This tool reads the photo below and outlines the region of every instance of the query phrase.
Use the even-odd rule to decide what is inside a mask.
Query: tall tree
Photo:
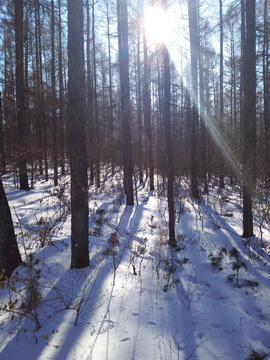
[[[207,117],[206,104],[206,78],[205,80],[206,74],[203,67],[203,53],[201,50],[199,53],[199,71],[200,93],[200,118],[201,134],[200,138],[201,158],[201,177],[203,178],[204,182],[204,193],[208,193],[207,167],[206,160],[207,130],[206,121]],[[202,40],[200,36],[200,51],[202,48]]]
[[[243,137],[244,132],[243,127],[244,129],[244,118],[245,114],[244,107],[245,98],[244,100],[245,82],[245,77],[246,75],[244,69],[245,52],[246,40],[246,0],[241,0],[241,66],[240,87],[240,121],[241,141],[240,139],[241,150],[243,150],[243,141],[244,135]]]
[[[19,157],[19,167],[20,189],[23,190],[29,190],[28,178],[27,173],[27,152],[28,152],[26,144],[27,128],[26,120],[25,115],[25,99],[24,76],[23,46],[23,38],[23,0],[14,0],[15,34],[16,58],[16,97],[17,117],[17,121],[19,141]]]
[[[145,19],[143,22],[143,46],[144,62],[143,85],[143,97],[144,119],[144,124],[147,141],[147,156],[149,171],[150,191],[154,190],[154,170],[153,149],[153,138],[152,134],[151,115],[151,105],[150,82],[150,69],[148,55],[148,49],[146,33],[145,24]],[[144,6],[144,0],[143,3]]]
[[[268,165],[270,161],[270,67],[269,47],[270,37],[270,8],[268,0],[264,0],[264,24],[263,47],[263,77],[264,99],[264,117],[265,139],[265,160],[267,165],[265,170],[266,172],[266,182],[269,187],[270,185],[270,171]]]
[[[245,8],[246,24],[246,37],[244,45],[243,72],[244,70],[244,152],[243,157],[244,161],[243,182],[243,238],[253,237],[253,229],[252,195],[254,191],[256,179],[255,173],[256,159],[256,42],[255,19],[256,9],[255,0],[246,0]]]
[[[6,196],[3,186],[1,176],[0,178],[0,280],[2,280],[1,274],[5,278],[10,277],[14,269],[22,263],[22,262],[15,236],[10,210]]]
[[[84,74],[84,50],[83,27],[83,0],[68,0],[68,97],[68,121],[69,143],[70,158],[71,180],[71,240],[72,244],[71,253],[71,268],[81,268],[89,266],[89,251],[88,228],[88,216],[89,212],[88,205],[88,192],[87,163],[85,137],[85,96],[84,85],[85,81]]]
[[[163,50],[164,72],[164,92],[163,117],[164,121],[165,137],[167,157],[167,169],[168,185],[167,196],[168,200],[169,222],[169,245],[174,247],[175,243],[175,225],[174,202],[174,164],[172,143],[171,128],[171,113],[170,109],[171,89],[170,59],[169,51],[166,44],[163,42]],[[162,0],[162,4],[164,12],[167,13],[167,0]]]
[[[223,85],[224,87],[223,81],[224,77],[223,54],[223,37],[224,39],[223,32],[223,1],[219,0],[220,14],[220,120],[219,118],[220,126],[220,130],[222,134],[224,130],[224,102]],[[220,188],[224,188],[224,160],[223,155],[221,150],[220,157]]]
[[[45,110],[45,98],[44,94],[45,92],[43,78],[43,73],[44,65],[43,67],[44,58],[42,52],[42,28],[41,11],[40,0],[35,0],[35,31],[36,63],[36,90],[37,94],[36,99],[36,110],[37,126],[36,124],[37,131],[37,135],[40,148],[39,153],[39,163],[40,173],[43,174],[43,161],[44,159],[45,177],[45,181],[48,181],[49,177],[48,172],[48,145],[47,132],[47,124]]]
[[[192,106],[192,113],[191,138],[191,194],[194,199],[199,199],[198,184],[198,170],[197,147],[197,139],[198,117],[198,59],[199,39],[198,34],[197,11],[197,0],[188,0],[189,31],[190,32],[191,66],[191,84]]]
[[[96,50],[96,46],[95,23],[95,0],[92,0],[92,40],[93,62],[93,91],[94,113],[94,117],[95,149],[94,147],[95,153],[95,175],[96,185],[99,189],[100,185],[100,133],[99,114],[98,105],[97,82],[98,82],[97,75],[97,71]]]
[[[111,161],[112,173],[114,176],[115,166],[115,159],[114,138],[114,124],[113,103],[113,98],[112,77],[112,58],[111,39],[111,35],[110,31],[111,27],[110,12],[109,1],[107,1],[106,6],[107,27],[107,31],[108,53],[108,62],[109,90],[109,133],[110,153]]]
[[[128,19],[127,0],[117,0],[118,35],[119,57],[120,84],[121,98],[121,111],[122,133],[123,169],[124,167],[124,185],[127,198],[126,205],[134,205],[133,187],[132,178],[132,164],[131,141],[131,133],[130,126],[131,120],[130,97],[129,65],[128,31]]]
[[[62,51],[63,53],[62,44],[62,27],[61,0],[58,0],[58,32],[59,44],[58,48],[59,78],[59,131],[60,129],[59,138],[59,144],[60,150],[59,148],[60,158],[61,174],[65,176],[65,133],[64,110],[64,87],[63,60],[63,56]]]
[[[91,50],[90,52],[91,44],[91,38],[90,31],[91,27],[90,16],[90,0],[87,0],[86,3],[86,60],[87,80],[86,84],[87,84],[86,90],[87,108],[87,138],[89,139],[88,144],[88,150],[89,154],[88,161],[88,165],[90,169],[90,185],[94,185],[94,108],[93,79],[91,64]]]
[[[53,154],[54,176],[54,185],[57,186],[58,184],[58,137],[57,139],[58,132],[56,112],[56,79],[55,72],[56,74],[55,57],[55,11],[54,0],[51,0],[51,40],[52,38],[51,45],[51,56],[52,54],[51,63],[51,79],[52,85],[51,83],[52,89],[52,110],[51,108],[52,114],[52,127],[53,135],[52,133],[53,141]]]
[[[0,172],[1,174],[5,174],[6,172],[6,158],[4,142],[4,127],[3,120],[2,101],[2,94],[0,91]]]
[[[143,183],[143,179],[142,158],[142,93],[141,64],[141,23],[142,25],[141,19],[141,15],[140,11],[141,7],[141,0],[137,0],[137,17],[138,15],[137,24],[137,72],[136,70],[137,77],[137,85],[136,83],[137,91],[137,100],[138,126],[138,152],[137,161],[139,173],[139,179],[140,183]]]

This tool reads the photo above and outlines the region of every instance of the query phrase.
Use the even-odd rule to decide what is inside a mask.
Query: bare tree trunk
[[[240,131],[241,135],[240,144],[241,151],[243,151],[244,126],[244,106],[245,98],[244,100],[245,95],[244,92],[245,82],[244,63],[244,55],[246,43],[246,18],[245,14],[246,10],[246,0],[240,0],[241,2],[241,62],[240,66],[241,70],[240,87]]]
[[[223,85],[224,87],[223,80],[224,76],[223,55],[223,7],[222,0],[219,1],[220,9],[220,117],[219,121],[220,123],[220,127],[221,135],[224,131],[224,123],[223,125],[224,119],[224,104]],[[222,150],[220,150],[220,189],[224,188],[224,158],[222,152]]]
[[[269,18],[270,14],[269,4],[269,0],[265,0],[264,5],[264,27],[263,50],[263,80],[264,102],[264,116],[265,138],[265,159],[266,167],[265,171],[266,181],[267,186],[270,186],[270,171],[269,167],[270,159],[270,110],[269,112],[270,106],[270,82],[269,75],[270,77],[269,68],[270,64],[269,55],[269,43],[270,39],[269,35],[270,29],[270,22]]]
[[[68,96],[68,107],[69,111],[68,118],[69,144],[71,176],[71,240],[72,244],[71,253],[71,268],[81,268],[89,266],[88,218],[89,211],[88,206],[88,192],[87,163],[85,137],[85,95],[84,86],[85,82],[84,73],[84,53],[83,30],[83,0],[68,0]]]
[[[200,105],[201,133],[200,137],[201,151],[201,175],[204,181],[204,193],[208,193],[208,185],[206,159],[206,152],[207,140],[206,142],[207,132],[206,122],[207,116],[206,106],[205,85],[206,81],[205,79],[205,75],[203,71],[203,66],[202,51],[200,51],[199,60],[199,70],[200,92]]]
[[[112,171],[113,176],[114,174],[115,164],[114,133],[114,125],[113,104],[112,83],[112,71],[111,50],[111,41],[110,26],[109,5],[109,0],[107,3],[107,28],[108,32],[107,36],[108,44],[108,51],[109,73],[109,126],[110,130],[109,134],[110,148],[110,152]]]
[[[90,40],[91,42],[90,35],[90,0],[86,0],[86,24],[87,28],[86,33],[86,59],[87,81],[87,89],[86,93],[87,101],[87,127],[86,125],[87,133],[87,137],[89,137],[89,141],[88,150],[89,154],[88,161],[88,165],[90,169],[90,185],[94,185],[94,113],[93,108],[94,110],[93,101],[93,85],[91,64],[90,47]]]
[[[6,158],[4,142],[4,130],[3,125],[4,127],[3,120],[2,101],[2,94],[0,91],[0,160],[0,174],[2,174],[2,175],[6,173]]]
[[[130,99],[129,67],[128,31],[128,23],[127,0],[117,0],[118,35],[119,53],[120,86],[121,92],[121,111],[122,133],[123,169],[124,167],[124,181],[125,191],[127,198],[126,205],[134,205],[133,187],[132,178],[132,165],[131,142],[131,137],[130,124],[131,120]]]
[[[92,3],[92,31],[93,53],[93,86],[94,84],[93,92],[94,100],[93,98],[94,104],[94,116],[95,122],[94,120],[95,136],[95,175],[96,185],[98,189],[100,186],[100,136],[98,107],[97,90],[97,81],[96,60],[96,50],[95,29],[95,0],[93,0]]]
[[[35,0],[35,58],[36,74],[35,83],[36,101],[35,105],[36,109],[36,125],[37,139],[38,153],[39,171],[42,176],[43,174],[43,159],[42,155],[43,145],[43,141],[42,124],[40,120],[42,119],[42,113],[41,109],[42,105],[41,96],[41,88],[42,86],[41,81],[41,77],[39,51],[39,39],[40,41],[39,32],[40,28],[39,21],[39,0]]]
[[[16,94],[17,116],[17,120],[19,140],[19,169],[20,185],[20,189],[29,191],[29,188],[27,172],[27,154],[28,150],[26,145],[27,127],[25,115],[25,99],[24,78],[23,41],[23,0],[14,0],[15,18],[15,34],[16,56]]]
[[[64,109],[65,109],[64,102],[64,88],[63,65],[62,42],[62,28],[61,5],[61,0],[58,0],[58,13],[59,11],[58,18],[59,22],[58,27],[59,48],[58,52],[59,72],[59,146],[60,158],[61,174],[65,176],[65,132]]]
[[[244,48],[244,120],[245,118],[244,127],[244,152],[243,157],[244,161],[243,182],[243,238],[253,237],[253,229],[252,195],[254,191],[256,179],[255,171],[256,163],[256,48],[255,15],[256,9],[255,4],[255,0],[246,0],[246,42]]]
[[[52,99],[52,115],[53,149],[53,155],[54,175],[54,185],[57,186],[58,184],[58,143],[57,145],[58,139],[58,130],[56,112],[56,89],[55,66],[55,13],[54,0],[51,0],[51,40],[52,38],[51,45],[51,55],[52,53],[51,61],[51,65]]]
[[[0,280],[10,277],[14,269],[19,266],[22,262],[21,258],[17,244],[9,206],[7,200],[5,192],[3,186],[2,181],[0,176]]]
[[[174,163],[172,143],[171,130],[171,113],[170,109],[171,89],[170,59],[169,52],[167,48],[165,43],[163,43],[163,49],[164,71],[164,99],[163,114],[165,134],[166,147],[167,155],[167,165],[168,187],[167,195],[168,199],[169,223],[169,246],[175,246],[176,242],[175,237],[175,225],[174,202],[174,193],[173,189],[174,185]],[[162,0],[162,3],[164,11],[167,12],[167,0]]]
[[[42,148],[44,162],[45,174],[45,181],[48,181],[48,150],[47,146],[48,142],[47,137],[47,123],[45,113],[44,91],[43,80],[43,67],[42,44],[42,35],[40,13],[40,0],[35,0],[36,12],[36,25],[37,47],[36,52],[37,60],[36,60],[38,75],[38,86],[39,92],[38,97],[39,99],[38,104],[39,110],[38,108],[38,113],[41,119],[41,125],[39,121],[38,123],[40,137],[39,140]],[[41,174],[43,173],[42,169],[42,165],[40,162],[40,169]]]
[[[145,26],[143,22],[143,39],[144,61],[144,79],[143,94],[144,116],[144,122],[145,130],[147,141],[147,151],[148,161],[149,173],[150,187],[150,191],[154,191],[154,170],[153,147],[152,131],[151,116],[151,99],[149,79],[150,79],[150,72],[148,56],[148,51],[146,35]]]
[[[191,90],[192,98],[192,114],[191,137],[191,194],[194,199],[199,199],[198,182],[198,170],[197,147],[197,140],[198,118],[198,110],[197,106],[198,102],[198,55],[199,40],[198,37],[197,14],[197,0],[189,0],[188,3],[189,25],[190,36],[191,58],[191,66],[192,86]]]
[[[137,43],[137,101],[138,123],[138,159],[139,179],[140,183],[143,183],[143,178],[142,157],[143,159],[142,152],[142,92],[142,88],[141,83],[142,85],[141,76],[141,19],[140,14],[141,0],[138,0],[137,4],[138,12],[138,22]]]

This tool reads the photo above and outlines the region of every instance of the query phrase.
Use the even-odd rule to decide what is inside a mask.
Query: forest
[[[270,4],[268,0],[0,0],[0,317],[0,358],[4,360],[16,359],[18,352],[23,350],[22,360],[103,359],[208,359],[253,360],[270,358],[270,308],[269,303],[270,233]]]

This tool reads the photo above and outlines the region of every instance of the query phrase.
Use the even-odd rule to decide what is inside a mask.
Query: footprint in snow
[[[217,323],[211,323],[210,326],[215,329],[220,329],[222,325]]]
[[[115,324],[118,324],[113,321],[109,319],[106,320],[104,320],[102,326],[100,330],[100,334],[102,334],[109,330],[112,330],[110,329],[114,328]]]
[[[135,312],[133,312],[132,315],[135,316],[139,316],[139,313]]]
[[[148,324],[154,326],[152,325],[156,325],[158,324],[154,321],[150,320],[149,319]]]
[[[130,337],[126,337],[122,339],[121,338],[120,342],[126,342],[130,340]]]
[[[197,335],[198,338],[202,339],[204,337],[204,333],[202,332],[198,332]]]

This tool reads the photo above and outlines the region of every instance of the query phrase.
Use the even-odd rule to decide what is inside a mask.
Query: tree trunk
[[[198,171],[197,148],[197,139],[198,117],[198,110],[197,106],[198,102],[198,53],[199,41],[198,37],[197,14],[197,0],[189,0],[188,3],[189,25],[190,36],[191,58],[191,69],[192,85],[191,89],[192,99],[192,114],[191,137],[191,194],[194,199],[199,199],[198,182]]]
[[[114,176],[115,168],[115,164],[114,133],[114,121],[113,106],[113,102],[112,81],[112,71],[111,50],[111,40],[110,27],[109,4],[109,0],[107,3],[107,28],[108,32],[107,36],[108,46],[108,51],[109,83],[109,127],[110,131],[109,133],[110,151],[111,165],[112,169],[112,173]]]
[[[25,115],[25,99],[24,78],[23,41],[23,0],[14,0],[15,20],[15,35],[16,57],[16,95],[17,117],[18,134],[19,142],[19,165],[20,189],[29,191],[29,188],[27,172],[27,154],[28,150],[26,145],[27,127]]]
[[[92,31],[93,53],[93,86],[94,84],[93,92],[94,100],[93,98],[94,104],[94,116],[95,122],[94,120],[95,138],[95,155],[94,153],[95,161],[95,180],[97,188],[100,188],[100,134],[99,115],[98,110],[97,87],[97,81],[96,58],[96,51],[95,28],[95,1],[93,0],[92,3]]]
[[[43,151],[42,152],[43,146],[43,139],[42,124],[40,120],[42,117],[42,99],[41,101],[42,91],[41,92],[42,85],[41,78],[39,50],[39,44],[40,38],[39,33],[40,29],[39,18],[39,0],[35,0],[35,65],[36,69],[35,84],[34,90],[36,93],[35,112],[36,122],[37,146],[39,167],[39,171],[42,176],[43,174],[43,159],[42,155]]]
[[[165,43],[163,43],[164,74],[164,96],[163,117],[164,121],[165,137],[167,156],[167,165],[168,187],[167,195],[168,199],[169,223],[169,246],[175,246],[176,241],[175,238],[175,225],[174,202],[174,193],[173,189],[174,185],[174,164],[172,143],[171,132],[171,113],[170,109],[171,89],[170,59],[168,50]],[[167,0],[162,1],[164,11],[167,12]]]
[[[270,63],[269,54],[269,42],[270,38],[269,36],[270,28],[269,11],[270,13],[269,4],[269,0],[265,0],[264,5],[264,26],[263,49],[263,81],[264,103],[264,116],[265,138],[265,156],[266,170],[265,168],[266,183],[269,188],[270,184],[270,171],[269,167],[270,159],[270,85],[270,80],[269,78],[270,74],[269,67]]]
[[[10,210],[5,193],[2,182],[1,177],[0,178],[0,280],[7,277],[8,278],[10,277],[14,269],[19,266],[22,262],[20,254],[18,248],[14,231]]]
[[[141,4],[141,0],[138,0],[137,4],[138,14],[138,20],[137,41],[137,100],[138,124],[138,156],[137,160],[139,172],[139,179],[140,183],[143,183],[143,175],[142,160],[143,156],[142,151],[142,92],[142,88],[141,83],[142,85],[141,76],[141,19],[140,12]]]
[[[121,111],[122,133],[123,169],[124,167],[124,181],[125,191],[127,198],[126,205],[134,205],[133,187],[132,178],[132,165],[131,142],[131,135],[130,124],[131,120],[130,99],[129,65],[128,33],[128,23],[127,0],[117,0],[118,35],[119,53],[120,86],[121,96]]]
[[[220,124],[219,129],[220,127],[221,137],[224,132],[224,106],[223,85],[224,87],[223,80],[224,76],[223,55],[223,7],[222,0],[219,1],[220,11],[220,118],[219,120]],[[220,188],[223,189],[224,187],[224,159],[222,151],[222,149],[220,146]]]
[[[58,19],[58,29],[59,47],[58,52],[59,74],[59,146],[60,158],[61,174],[65,176],[65,132],[64,109],[65,109],[64,102],[64,82],[63,71],[62,36],[62,28],[61,5],[61,0],[58,0],[58,12],[59,10]]]
[[[86,28],[87,26],[86,35],[86,59],[87,81],[87,88],[86,92],[87,104],[87,127],[86,125],[87,133],[87,138],[89,139],[88,144],[88,154],[89,152],[88,161],[88,165],[90,169],[90,185],[94,185],[94,113],[93,108],[94,110],[93,101],[93,84],[91,64],[90,47],[90,41],[91,43],[90,34],[90,0],[86,0]]]
[[[244,60],[245,56],[246,36],[246,15],[245,17],[246,9],[246,0],[240,0],[241,2],[241,57],[240,70],[241,74],[240,81],[240,131],[241,135],[240,140],[240,147],[242,152],[243,150],[244,128],[244,124],[245,118],[244,120],[245,113],[244,106],[245,98],[244,100],[245,94],[244,95],[245,88],[245,81]]]
[[[144,77],[143,94],[144,116],[144,122],[145,130],[147,141],[147,149],[148,163],[149,171],[150,191],[154,191],[154,171],[153,148],[152,130],[151,117],[151,98],[149,81],[150,77],[150,73],[148,55],[147,39],[146,38],[145,24],[143,22],[143,40],[144,62]]]
[[[51,40],[52,38],[51,45],[52,56],[51,59],[51,65],[52,99],[52,107],[51,112],[52,110],[52,115],[53,149],[53,154],[54,176],[54,185],[57,186],[58,184],[58,132],[56,112],[56,89],[55,66],[55,13],[54,0],[51,0]]]
[[[6,173],[6,158],[4,142],[4,127],[3,120],[2,101],[2,94],[0,91],[0,160],[0,174],[2,174],[2,175]]]
[[[256,50],[255,13],[255,0],[246,0],[246,42],[244,48],[244,127],[244,152],[243,157],[244,161],[243,182],[243,238],[251,237],[254,235],[253,230],[252,197],[255,187],[256,178],[255,174],[256,160]]]
[[[207,171],[206,160],[207,132],[207,128],[206,124],[207,118],[206,104],[205,87],[206,80],[205,79],[205,74],[203,70],[203,66],[202,51],[200,51],[199,58],[199,70],[200,92],[200,106],[201,112],[200,110],[201,132],[200,136],[201,152],[201,175],[203,179],[204,183],[204,193],[208,193],[208,186]]]
[[[68,107],[69,111],[68,118],[71,179],[71,240],[72,244],[71,255],[71,268],[81,268],[89,266],[89,252],[88,229],[88,192],[87,163],[85,139],[85,96],[84,85],[85,81],[84,76],[84,53],[83,30],[83,0],[68,0],[68,97]]]
[[[42,163],[44,159],[45,177],[45,181],[48,181],[48,165],[47,132],[47,123],[45,113],[44,89],[43,80],[43,67],[42,44],[42,32],[40,14],[40,0],[35,0],[35,18],[36,56],[37,83],[37,88],[38,94],[37,99],[37,114],[38,118],[37,121],[38,139],[40,148],[39,161],[40,173],[43,174],[43,165]]]

